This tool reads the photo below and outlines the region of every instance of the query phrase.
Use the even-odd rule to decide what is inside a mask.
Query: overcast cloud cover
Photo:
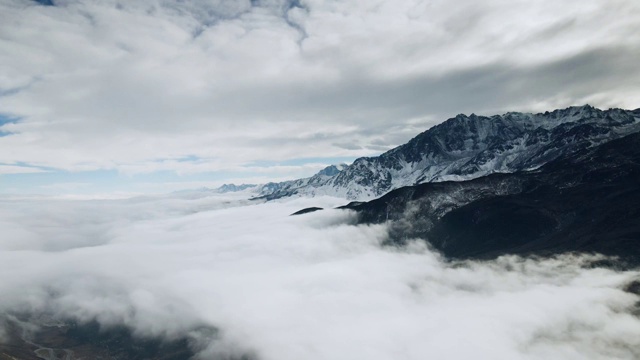
[[[329,210],[293,217],[287,215],[310,204],[328,207],[343,203],[339,198],[302,199],[256,204],[235,196],[186,197],[176,195],[113,201],[0,200],[3,235],[0,239],[0,314],[44,313],[59,319],[96,320],[105,326],[124,324],[141,336],[195,336],[202,359],[226,359],[246,353],[259,360],[374,359],[637,359],[640,355],[640,319],[637,315],[638,296],[622,290],[640,275],[638,271],[619,272],[588,266],[589,258],[567,256],[541,261],[509,257],[487,262],[446,263],[420,241],[401,249],[380,247],[385,235],[385,226],[351,226],[353,214],[339,210]]]
[[[328,163],[381,152],[458,113],[492,114],[507,111],[540,111],[586,103],[599,107],[638,108],[640,73],[640,3],[632,0],[590,0],[584,1],[522,0],[391,1],[239,0],[178,1],[54,0],[49,7],[30,0],[0,0],[0,170],[5,192],[24,192],[28,183],[34,192],[57,192],[45,186],[73,187],[77,183],[96,184],[93,180],[77,180],[84,171],[107,171],[121,179],[138,174],[179,174],[156,182],[184,181],[191,185],[228,181],[253,182],[310,175]],[[65,176],[48,176],[63,169]]]

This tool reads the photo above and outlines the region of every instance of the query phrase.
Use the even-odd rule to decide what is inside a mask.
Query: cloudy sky
[[[599,107],[640,108],[640,3],[635,0],[457,0],[453,1],[299,0],[146,0],[142,1],[94,0],[0,0],[0,194],[76,194],[161,192],[175,189],[219,185],[225,182],[259,182],[308,176],[327,164],[351,161],[359,156],[374,155],[402,143],[423,130],[458,113],[494,114],[509,111],[540,111],[587,103]]]

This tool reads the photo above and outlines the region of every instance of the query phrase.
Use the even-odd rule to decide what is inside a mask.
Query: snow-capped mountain
[[[256,184],[243,184],[239,185],[231,184],[223,184],[223,185],[213,190],[219,193],[223,193],[236,192],[242,191],[253,188],[257,186]]]
[[[602,110],[586,105],[536,114],[512,112],[495,116],[459,115],[431,128],[415,137],[405,144],[390,150],[377,157],[364,157],[356,160],[350,165],[330,166],[312,177],[278,183],[269,183],[258,188],[260,195],[268,199],[272,199],[299,194],[305,196],[328,195],[360,200],[372,199],[399,187],[428,182],[455,181],[467,180],[493,173],[507,173],[539,167],[563,155],[606,142],[640,130],[640,109],[632,110],[614,109]]]
[[[399,188],[369,202],[353,202],[340,208],[356,210],[359,224],[387,223],[387,244],[404,245],[411,239],[423,239],[448,258],[493,258],[507,254],[553,256],[566,252],[594,252],[618,257],[615,266],[640,266],[640,162],[640,131],[600,145],[580,150],[560,157],[534,170],[503,174],[492,174],[467,181],[427,183]]]
[[[217,188],[202,187],[193,189],[188,189],[175,191],[167,195],[172,197],[176,196],[181,198],[190,199],[196,199],[209,196],[216,194],[223,194],[241,192],[245,191],[249,192],[260,186],[255,184],[243,184],[239,185],[231,184],[224,184]]]
[[[290,196],[296,194],[302,194],[311,196],[323,194],[332,194],[330,189],[326,188],[330,181],[349,166],[345,164],[340,164],[336,165],[331,165],[323,169],[311,177],[276,183],[272,182],[262,185],[259,189],[259,196],[263,196],[268,199],[272,199]]]

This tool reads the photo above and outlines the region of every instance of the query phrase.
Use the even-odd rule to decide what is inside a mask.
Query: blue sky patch
[[[46,6],[55,6],[54,2],[51,0],[32,0],[35,2],[41,5]]]
[[[9,115],[0,113],[0,127],[7,124],[19,122],[17,121],[21,120],[17,117],[14,117]],[[10,135],[14,133],[4,131],[0,129],[0,137]]]

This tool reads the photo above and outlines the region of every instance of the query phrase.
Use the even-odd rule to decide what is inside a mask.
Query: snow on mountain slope
[[[489,117],[473,115],[467,116],[461,114],[427,130],[404,144],[375,157],[362,157],[349,166],[330,166],[312,177],[278,183],[271,183],[258,187],[259,195],[271,199],[295,195],[307,196],[328,195],[355,200],[365,200],[377,197],[399,187],[429,182],[469,180],[492,173],[506,173],[539,167],[550,161],[567,154],[615,139],[640,130],[640,109],[632,110],[613,109],[602,110],[586,105],[536,114],[512,112]]]

